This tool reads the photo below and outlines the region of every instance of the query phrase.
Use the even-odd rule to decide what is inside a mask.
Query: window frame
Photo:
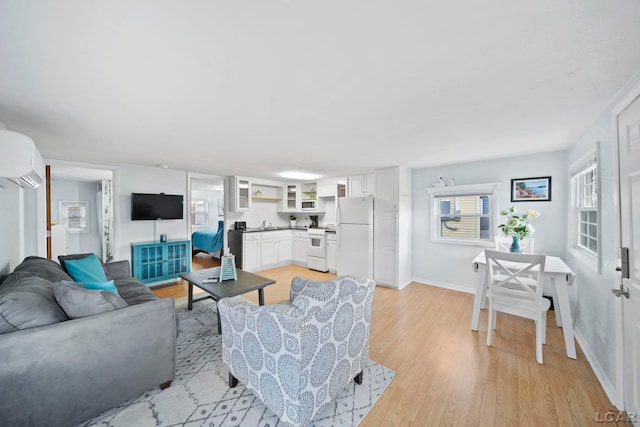
[[[600,274],[602,263],[602,253],[601,202],[601,171],[599,161],[599,152],[600,146],[598,142],[595,148],[587,153],[571,166],[569,176],[570,199],[569,216],[569,250],[571,254]],[[592,239],[596,241],[596,252],[581,243],[581,238],[584,234],[587,240]],[[581,217],[584,212],[596,212],[596,221],[582,220]],[[587,198],[585,190],[592,186],[590,192],[596,196],[592,198],[594,207],[585,202]],[[586,234],[580,230],[583,223],[586,227],[595,226],[596,235],[594,239],[589,229]],[[594,174],[595,182],[587,183],[586,179],[589,174]]]
[[[193,227],[207,227],[209,224],[209,204],[208,200],[204,199],[192,199],[190,209],[191,222]],[[204,217],[204,223],[196,223],[196,216],[201,213]],[[200,206],[204,207],[204,211],[199,211],[198,208]]]
[[[489,247],[494,247],[496,231],[499,217],[498,198],[500,183],[489,183],[485,184],[460,185],[427,188],[429,208],[430,241],[434,243],[439,243],[472,246]],[[489,215],[477,215],[477,217],[490,217],[489,235],[489,239],[453,238],[443,237],[438,234],[440,215],[439,208],[436,203],[437,199],[445,197],[461,197],[465,196],[488,196],[489,200]]]

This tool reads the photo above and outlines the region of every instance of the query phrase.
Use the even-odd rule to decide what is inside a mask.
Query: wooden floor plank
[[[543,346],[544,364],[540,366],[535,359],[535,327],[533,321],[499,313],[493,347],[486,347],[487,311],[481,311],[478,333],[470,330],[473,295],[416,283],[412,283],[401,291],[377,286],[373,303],[370,345],[370,358],[396,371],[396,377],[363,421],[360,426],[424,426],[428,425],[479,426],[514,425],[518,426],[595,425],[599,413],[601,420],[608,411],[617,414],[578,345],[577,360],[567,359],[561,327],[556,327],[553,311],[547,314],[547,344]],[[287,266],[257,273],[276,280],[276,284],[265,289],[266,304],[271,304],[288,299],[291,279],[298,275],[320,280],[336,276],[296,266]],[[180,283],[171,287],[154,290],[159,296],[178,298],[186,296],[186,285]],[[207,267],[216,262],[205,254],[193,262],[194,269]],[[257,293],[246,296],[257,303]],[[606,425],[632,426],[619,422]]]

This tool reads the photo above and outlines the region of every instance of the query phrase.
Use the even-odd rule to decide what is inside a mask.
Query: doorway
[[[105,263],[113,260],[114,237],[113,194],[113,170],[88,168],[70,165],[50,165],[49,192],[47,208],[50,220],[51,240],[51,249],[47,256],[55,261],[59,255],[78,253],[96,253]]]
[[[220,258],[224,252],[226,237],[225,228],[224,177],[219,177],[190,174],[189,218],[192,246],[192,266],[200,266],[204,268],[220,265]]]

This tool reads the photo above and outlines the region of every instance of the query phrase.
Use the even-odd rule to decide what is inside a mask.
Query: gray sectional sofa
[[[103,264],[106,277],[114,280],[120,298],[114,304],[112,295],[105,291],[86,292],[92,299],[75,299],[77,287],[62,282],[73,280],[61,265],[53,261],[37,257],[27,257],[15,270],[0,283],[0,424],[10,426],[70,426],[80,423],[149,389],[168,386],[175,376],[176,326],[174,299],[158,299],[148,287],[131,276],[128,260]],[[94,308],[99,314],[77,314],[73,304],[82,312]],[[102,296],[99,305],[94,301]],[[87,254],[74,256],[79,259]],[[71,298],[63,301],[71,293]]]

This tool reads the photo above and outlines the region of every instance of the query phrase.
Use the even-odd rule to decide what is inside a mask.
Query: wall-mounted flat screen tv
[[[132,193],[132,201],[131,220],[160,220],[183,219],[183,195],[154,194]]]

